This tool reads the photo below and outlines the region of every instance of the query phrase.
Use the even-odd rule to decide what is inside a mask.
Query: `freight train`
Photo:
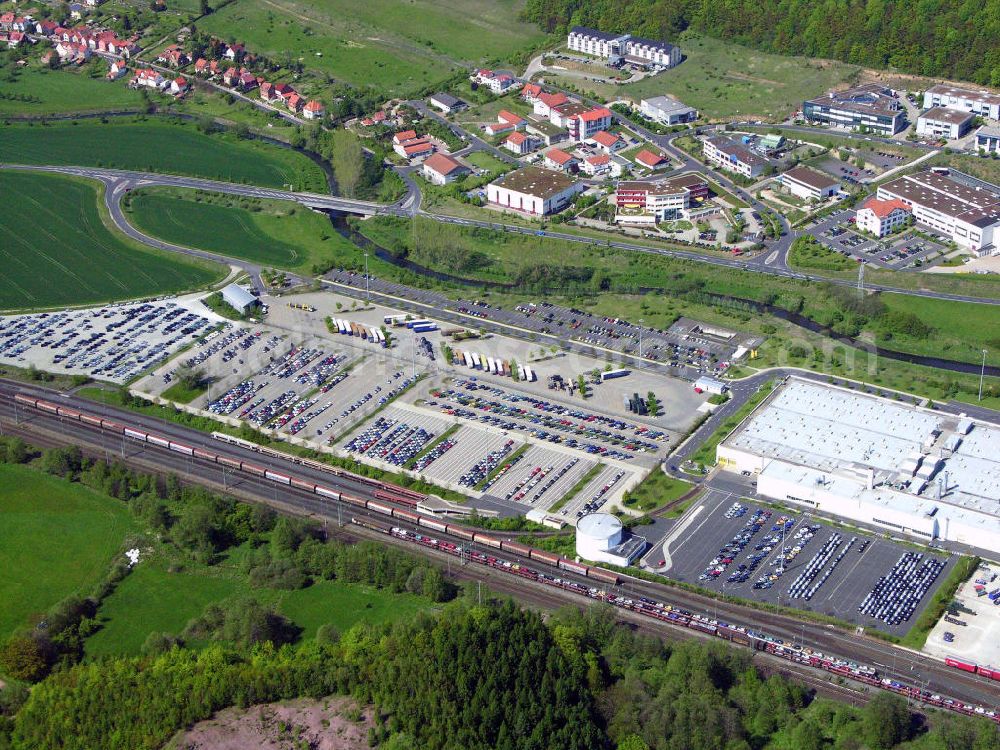
[[[874,668],[820,652],[743,626],[731,624],[645,597],[630,597],[562,578],[495,555],[399,527],[393,527],[367,518],[353,518],[352,523],[374,531],[449,554],[542,584],[565,590],[681,628],[691,629],[801,664],[821,669],[839,676],[900,694],[909,699],[967,715],[982,716],[1000,724],[1000,713],[959,701],[879,675]],[[977,672],[997,679],[997,669],[991,673]],[[969,672],[968,665],[958,667]]]
[[[371,488],[373,500],[367,500],[245,461],[182,443],[146,430],[93,414],[77,410],[23,393],[17,393],[14,400],[19,404],[195,458],[314,494],[325,499],[342,502],[488,548],[507,552],[611,586],[619,585],[622,577],[613,571],[586,565],[467,527],[427,517],[416,512],[417,506],[426,496],[417,492],[308,459],[293,456],[222,433],[213,433],[213,438],[260,453],[313,468]],[[673,625],[692,629],[901,694],[909,698],[968,715],[982,715],[1000,724],[1000,714],[878,676],[873,668],[820,653],[745,627],[717,621],[646,597],[630,598],[554,576],[485,552],[397,527],[357,518],[353,523],[408,541],[456,555],[544,584],[559,587]],[[1000,681],[1000,670],[947,657],[945,665]]]
[[[418,492],[304,458],[291,456],[223,433],[211,433],[216,439],[260,453],[314,468],[371,488],[372,499],[366,499],[339,492],[326,486],[265,468],[256,463],[191,446],[145,430],[18,392],[15,396],[16,402],[63,418],[81,422],[137,441],[150,444],[316,495],[328,500],[339,501],[444,534],[448,534],[495,549],[501,549],[614,586],[619,582],[619,576],[611,571],[581,564],[551,553],[535,549],[469,528],[428,517],[415,512],[418,504],[427,497]]]

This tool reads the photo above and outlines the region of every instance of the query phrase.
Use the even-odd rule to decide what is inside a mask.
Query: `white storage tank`
[[[603,559],[603,553],[620,544],[623,538],[623,526],[621,522],[616,516],[605,513],[591,513],[580,518],[576,526],[576,549],[577,555],[586,560],[598,560]]]

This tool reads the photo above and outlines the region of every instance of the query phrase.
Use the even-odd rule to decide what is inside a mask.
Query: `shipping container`
[[[348,503],[359,507],[360,508],[367,508],[367,501],[363,499],[350,495],[342,494],[340,497],[341,500]]]
[[[956,659],[952,657],[946,657],[945,660],[946,665],[954,667],[964,671],[972,672],[976,672],[976,665]]]
[[[81,421],[92,426],[101,427],[102,422],[100,418],[96,416],[87,414],[83,413],[85,414],[81,414]]]
[[[529,382],[533,382],[536,378],[535,374],[527,364],[524,368],[525,372],[525,380]]]
[[[37,400],[37,408],[55,414],[59,411],[57,405],[51,403],[43,400]]]
[[[266,472],[264,468],[260,466],[246,462],[241,462],[241,466],[242,470],[258,476],[264,477]]]
[[[482,365],[482,361],[480,356],[477,352],[472,352],[473,367],[477,369],[481,369]]]
[[[524,365],[517,365],[519,378],[521,380],[525,380],[527,379]]]
[[[353,322],[349,322],[350,334],[353,336],[359,336],[359,326]]]

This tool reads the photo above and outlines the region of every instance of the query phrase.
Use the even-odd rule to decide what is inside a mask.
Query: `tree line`
[[[689,28],[708,35],[774,53],[834,59],[862,66],[1000,86],[1000,2],[963,0],[794,0],[761,3],[757,0],[528,0],[522,15],[545,30],[562,34],[573,24],[674,42],[679,33]]]
[[[67,647],[49,673],[25,677],[36,682],[29,692],[20,680],[0,691],[0,750],[159,749],[175,732],[227,707],[340,694],[374,706],[375,724],[369,734],[370,746],[445,750],[859,750],[1000,750],[1000,735],[988,720],[940,713],[912,714],[900,697],[878,692],[863,709],[817,698],[792,680],[762,672],[749,651],[701,641],[670,642],[637,633],[617,620],[612,606],[569,607],[544,616],[489,594],[482,598],[471,585],[456,587],[436,568],[376,542],[345,545],[324,540],[318,527],[162,477],[134,473],[122,464],[88,461],[74,448],[38,451],[16,439],[0,438],[0,460],[22,463],[89,486],[127,504],[147,528],[183,554],[209,562],[233,544],[252,546],[241,563],[251,590],[240,599],[208,607],[179,634],[153,633],[139,656],[81,660]],[[313,639],[301,640],[296,626],[253,598],[254,587],[298,588],[315,579],[358,581],[396,591],[419,591],[443,603],[439,610],[381,626],[361,622],[343,633],[324,625]],[[98,602],[110,589],[104,583],[91,599],[61,603],[48,618],[50,632],[79,647],[88,634]]]

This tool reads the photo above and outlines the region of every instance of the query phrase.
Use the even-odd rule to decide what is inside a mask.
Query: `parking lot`
[[[940,658],[952,656],[974,664],[1000,666],[1000,606],[991,601],[990,595],[1000,588],[1000,566],[983,563],[973,574],[971,578],[960,586],[954,598],[956,605],[936,625],[929,635],[924,647],[924,652]],[[947,638],[949,632],[952,638]]]
[[[743,598],[780,604],[832,616],[858,625],[898,635],[906,633],[948,573],[947,559],[913,550],[883,538],[833,526],[808,516],[780,510],[713,489],[673,528],[664,542],[656,544],[644,562],[671,578]]]
[[[724,340],[709,340],[699,345],[672,331],[664,331],[617,318],[608,318],[546,302],[519,304],[510,309],[496,306],[482,300],[453,300],[439,293],[417,289],[371,277],[368,281],[372,292],[389,294],[429,306],[462,314],[475,326],[475,320],[489,321],[598,347],[594,352],[598,354],[604,351],[639,354],[639,332],[642,328],[642,356],[674,367],[678,376],[692,380],[704,374],[718,374],[724,370],[737,348],[758,345],[761,340],[733,331]],[[355,272],[334,270],[328,273],[325,278],[343,285],[342,289],[364,293],[364,276]]]
[[[161,363],[183,346],[210,332],[222,320],[194,300],[163,300],[147,303],[119,304],[89,309],[4,317],[0,319],[0,362],[27,368],[31,366],[51,372],[83,375],[117,383],[128,382]]]

